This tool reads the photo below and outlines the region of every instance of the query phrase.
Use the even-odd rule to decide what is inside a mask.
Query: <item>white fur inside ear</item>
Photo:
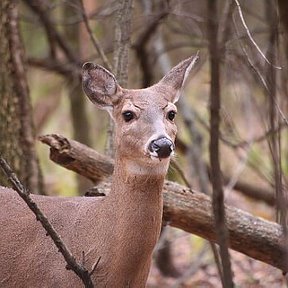
[[[187,68],[184,74],[183,80],[182,83],[182,88],[185,84],[185,80],[186,81],[188,76],[189,76],[191,70],[194,66],[197,61],[198,61],[199,58],[198,53],[199,55],[198,51],[197,54],[196,54],[191,62]]]
[[[173,104],[175,104],[179,99],[181,95],[186,81],[189,75],[191,70],[194,66],[198,60],[199,58],[199,50],[196,55],[193,58],[191,62],[187,68],[186,68],[182,82],[181,87],[177,92],[174,99]]]
[[[113,107],[111,106],[105,106],[103,109],[109,113],[110,117],[114,120],[113,113]]]

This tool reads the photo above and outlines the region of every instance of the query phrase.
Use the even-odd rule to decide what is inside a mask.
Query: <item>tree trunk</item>
[[[219,138],[220,116],[221,99],[220,74],[220,52],[218,42],[218,12],[217,1],[212,0],[208,0],[207,6],[208,18],[208,39],[209,43],[210,65],[211,84],[210,89],[210,140],[209,149],[211,168],[211,180],[213,191],[212,198],[214,218],[217,237],[220,248],[220,252],[222,267],[222,282],[223,288],[234,287],[233,278],[231,267],[230,255],[228,250],[229,236],[228,230],[226,226],[225,220],[224,194],[221,175],[219,148]]]
[[[21,180],[29,191],[36,194],[44,194],[43,188],[42,177],[34,145],[35,140],[34,129],[32,121],[32,110],[28,87],[27,83],[24,59],[24,50],[21,38],[19,34],[18,21],[17,0],[2,0],[0,9],[1,13],[0,26],[1,37],[0,42],[0,104],[0,153],[10,164]],[[0,172],[0,185],[7,185],[7,181],[4,176]]]
[[[287,59],[288,57],[288,2],[285,0],[278,0],[278,2],[280,18],[281,23],[284,29],[284,33],[283,34],[285,41],[286,46],[285,47],[285,52]]]
[[[118,10],[116,15],[115,26],[115,40],[113,58],[114,65],[113,72],[118,82],[122,87],[127,88],[126,86],[128,82],[128,75],[129,53],[130,41],[131,33],[132,11],[132,6],[133,0],[122,0],[118,2]],[[106,154],[110,156],[110,157],[114,157],[114,152],[115,148],[114,145],[114,124],[113,120],[109,117],[109,124],[106,147]]]
[[[69,96],[70,104],[70,113],[72,121],[73,131],[73,138],[78,141],[91,147],[90,130],[89,123],[87,115],[85,98],[80,96],[83,94],[82,89],[81,81],[78,75],[68,75],[67,78],[68,83],[67,87]],[[80,23],[65,26],[65,31],[66,39],[69,41],[71,48],[75,55],[80,55]],[[63,6],[65,18],[70,19],[79,13],[78,9],[81,9],[81,7],[78,0],[73,0],[68,2]],[[86,179],[80,175],[77,175],[78,194],[83,195],[86,190],[91,186],[91,182]]]

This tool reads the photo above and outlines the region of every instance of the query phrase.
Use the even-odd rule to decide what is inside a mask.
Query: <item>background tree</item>
[[[27,84],[24,51],[22,42],[18,27],[18,14],[17,1],[6,0],[1,2],[1,14],[0,29],[1,33],[0,56],[1,60],[0,67],[1,78],[0,87],[1,87],[0,94],[0,153],[10,164],[17,173],[27,188],[33,193],[40,194],[44,193],[41,174],[35,150],[35,138],[32,120],[32,111],[28,86]],[[7,181],[3,175],[0,175],[0,183],[7,186]]]

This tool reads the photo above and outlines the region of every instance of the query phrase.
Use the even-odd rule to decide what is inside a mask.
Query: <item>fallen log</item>
[[[229,247],[248,256],[276,267],[286,273],[288,266],[286,249],[284,245],[283,234],[281,226],[276,223],[268,221],[252,215],[239,209],[225,205],[227,227],[229,231]],[[170,181],[166,181],[163,189],[164,195],[164,218],[170,225],[199,236],[215,243],[216,239],[211,200],[208,196],[198,192],[192,191],[188,188]],[[54,134],[40,137],[40,141],[50,146],[50,159],[56,163],[68,169],[76,172],[96,183],[111,175],[113,170],[113,161],[109,158],[84,145],[73,140],[69,140],[63,136]],[[106,184],[104,190],[109,190]]]
[[[41,136],[38,138],[41,142],[50,146],[50,159],[54,162],[60,165],[69,170],[71,170],[91,180],[95,185],[99,183],[106,178],[112,175],[114,166],[114,162],[108,157],[101,154],[85,145],[73,140],[68,139],[60,135],[56,134],[49,135]]]

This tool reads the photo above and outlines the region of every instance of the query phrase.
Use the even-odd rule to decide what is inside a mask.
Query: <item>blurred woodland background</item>
[[[122,87],[140,88],[149,86],[158,81],[173,65],[198,52],[200,59],[178,105],[177,123],[178,127],[177,154],[171,165],[168,178],[192,189],[212,196],[215,215],[219,222],[219,237],[223,236],[224,250],[219,249],[205,240],[175,228],[165,228],[155,253],[155,263],[150,274],[148,287],[221,287],[221,274],[223,286],[228,287],[225,278],[229,279],[229,269],[231,259],[233,281],[237,287],[286,287],[286,280],[280,270],[231,250],[229,255],[225,254],[226,229],[223,220],[223,197],[226,204],[280,224],[285,234],[287,230],[288,136],[288,2],[284,0],[249,1],[245,0],[136,0],[132,1],[60,0],[1,0],[0,47],[0,152],[31,192],[50,195],[83,195],[94,183],[50,161],[48,147],[36,139],[39,135],[59,134],[87,145],[111,157],[111,135],[113,131],[108,115],[94,107],[83,94],[81,86],[81,67],[85,61],[93,61],[113,71]],[[5,176],[0,173],[0,185],[8,185]],[[222,259],[222,268],[217,259]]]

